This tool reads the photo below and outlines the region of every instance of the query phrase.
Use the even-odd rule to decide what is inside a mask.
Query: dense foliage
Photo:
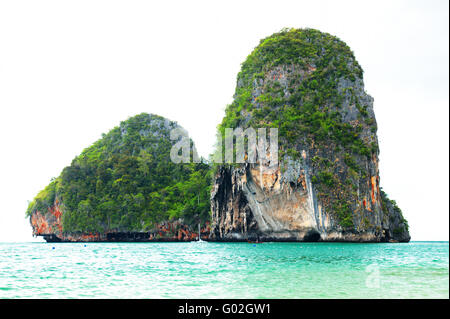
[[[177,218],[183,218],[186,224],[203,223],[210,218],[209,196],[211,179],[209,166],[204,163],[174,164],[170,159],[170,151],[173,143],[170,139],[170,130],[177,124],[155,115],[141,114],[123,122],[84,151],[55,179],[30,204],[27,212],[28,216],[35,211],[46,212],[57,198],[64,204],[64,212],[62,218],[64,232],[103,232],[112,230],[123,231],[146,231],[151,229],[156,223]]]

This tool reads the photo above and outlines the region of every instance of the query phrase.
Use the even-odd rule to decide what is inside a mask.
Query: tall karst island
[[[247,162],[238,164],[193,163],[177,164],[170,161],[170,150],[175,142],[170,139],[170,131],[178,124],[155,115],[142,114],[127,120],[84,151],[30,203],[27,212],[35,235],[43,236],[47,241],[184,241],[197,239],[199,230],[202,239],[214,241],[297,241],[406,242],[410,240],[408,225],[397,205],[381,190],[378,165],[377,126],[373,109],[373,99],[364,91],[363,72],[349,47],[335,36],[312,29],[286,29],[262,40],[245,61],[238,76],[234,100],[226,109],[224,118],[217,131],[222,138],[226,128],[278,128],[278,166],[274,167],[263,154],[257,154],[256,163]]]
[[[410,237],[407,224],[395,202],[389,200],[380,188],[378,160],[377,126],[373,109],[373,99],[364,91],[363,72],[349,47],[343,42],[334,36],[311,29],[298,30],[293,29],[282,31],[262,40],[245,61],[237,78],[237,85],[233,103],[227,107],[225,117],[218,128],[222,135],[225,128],[271,127],[279,129],[279,169],[273,171],[268,163],[218,166],[212,192],[212,238],[219,240],[239,240],[250,238],[266,241],[408,241]]]

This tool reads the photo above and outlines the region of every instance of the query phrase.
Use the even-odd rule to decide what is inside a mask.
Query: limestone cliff
[[[311,29],[293,30],[282,31],[263,40],[243,64],[237,80],[237,86],[233,103],[227,107],[225,117],[218,131],[223,134],[225,128],[271,127],[279,129],[280,166],[274,167],[259,154],[257,162],[231,165],[218,165],[211,195],[212,224],[211,240],[313,241],[347,241],[358,242],[409,241],[408,225],[397,206],[381,191],[378,164],[377,126],[373,109],[373,99],[364,91],[363,72],[347,45],[334,36]]]

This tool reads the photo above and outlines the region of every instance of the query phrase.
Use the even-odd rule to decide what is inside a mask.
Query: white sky
[[[366,91],[376,99],[374,106],[379,127],[381,185],[390,196],[397,201],[409,223],[413,240],[448,240],[449,236],[449,130],[449,73],[449,33],[448,1],[241,1],[60,1],[0,1],[0,241],[32,241],[31,228],[24,216],[28,202],[81,151],[123,120],[142,112],[155,113],[176,121],[189,131],[202,155],[207,156],[212,148],[216,125],[222,120],[224,107],[231,102],[240,65],[261,39],[285,27],[311,27],[336,35],[351,47],[365,72]]]

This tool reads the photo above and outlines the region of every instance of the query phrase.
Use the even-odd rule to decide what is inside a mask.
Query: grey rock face
[[[376,198],[368,213],[355,219],[355,228],[351,230],[346,229],[340,225],[333,213],[325,210],[311,181],[311,168],[306,165],[301,165],[297,162],[290,161],[287,168],[283,173],[257,164],[246,164],[238,168],[231,168],[221,167],[216,175],[211,197],[212,222],[210,239],[220,241],[245,241],[250,240],[273,241],[340,241],[363,242],[382,242],[391,241],[408,242],[410,238],[405,221],[400,212],[389,202],[381,201],[380,195],[369,189],[365,190],[373,194]],[[365,204],[370,207],[369,203]]]

